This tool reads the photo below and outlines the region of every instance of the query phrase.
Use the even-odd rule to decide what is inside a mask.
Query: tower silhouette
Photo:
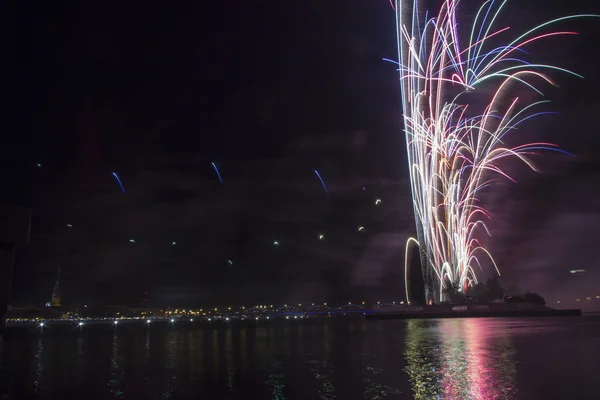
[[[51,301],[51,306],[54,307],[60,307],[61,305],[60,290],[59,284],[60,272],[60,268],[58,268],[56,280],[53,291]]]

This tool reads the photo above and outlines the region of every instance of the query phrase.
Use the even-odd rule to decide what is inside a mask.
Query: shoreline
[[[557,317],[582,316],[582,309],[568,309],[558,310],[547,307],[528,304],[511,305],[503,304],[491,304],[489,305],[472,305],[450,306],[436,306],[408,307],[404,310],[400,311],[399,310],[370,313],[366,315],[366,319],[426,319],[449,318],[492,318],[527,317]]]

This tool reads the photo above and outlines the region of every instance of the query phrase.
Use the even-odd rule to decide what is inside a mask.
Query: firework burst
[[[516,84],[541,95],[539,84],[554,84],[544,72],[553,70],[579,76],[573,72],[551,65],[533,64],[519,58],[526,54],[524,47],[548,37],[577,34],[569,31],[547,31],[551,26],[567,19],[597,16],[591,15],[577,15],[555,19],[535,27],[503,45],[492,45],[509,34],[510,27],[496,27],[495,22],[507,1],[486,0],[476,14],[465,45],[461,47],[457,18],[459,0],[442,0],[438,14],[430,17],[418,0],[395,0],[400,79],[406,142],[417,234],[417,238],[410,238],[407,244],[415,243],[420,249],[427,301],[442,300],[448,287],[464,292],[477,281],[476,270],[483,268],[482,256],[490,260],[496,271],[500,273],[492,256],[479,241],[478,236],[483,232],[490,235],[485,223],[490,214],[481,205],[479,198],[481,190],[499,178],[513,179],[498,166],[505,157],[516,157],[535,170],[528,156],[539,149],[558,150],[554,145],[547,143],[531,143],[513,147],[506,146],[503,138],[529,118],[546,113],[538,110],[546,101],[526,102],[510,94]],[[476,91],[489,96],[484,108],[480,101],[468,101]],[[491,95],[481,89],[483,83],[494,88]],[[406,282],[406,296],[409,301],[408,286]]]

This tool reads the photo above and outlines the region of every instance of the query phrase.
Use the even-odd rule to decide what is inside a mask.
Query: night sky
[[[394,15],[387,0],[273,1],[254,2],[143,2],[143,6],[118,0],[74,5],[43,1],[19,3],[17,11],[17,62],[16,129],[4,135],[2,150],[3,203],[29,207],[34,213],[30,245],[17,253],[13,303],[42,303],[49,300],[57,268],[61,267],[63,304],[76,306],[84,303],[137,304],[147,291],[152,305],[247,304],[252,302],[398,300],[402,299],[404,242],[414,231],[401,117],[400,92],[395,68],[381,58],[396,58]],[[518,133],[517,142],[541,140],[557,143],[575,157],[547,153],[536,158],[543,172],[535,175],[518,165],[507,165],[519,183],[502,182],[483,195],[493,217],[489,225],[493,236],[487,243],[502,270],[505,287],[513,284],[542,293],[548,299],[580,297],[587,285],[571,279],[568,269],[586,268],[586,282],[600,282],[598,231],[600,224],[600,136],[595,122],[600,104],[597,94],[600,83],[600,21],[566,22],[559,29],[578,30],[579,36],[551,40],[531,48],[530,60],[556,64],[586,76],[584,80],[552,73],[560,88],[545,88],[555,114],[531,122]],[[511,1],[498,24],[514,26],[515,34],[536,23],[571,13],[600,13],[598,2],[575,0],[554,5],[548,0]],[[463,3],[465,19],[474,13],[469,0]],[[330,191],[328,195],[313,170],[319,170]],[[220,169],[222,185],[210,163],[214,161]],[[124,194],[112,173],[118,173],[126,190]]]

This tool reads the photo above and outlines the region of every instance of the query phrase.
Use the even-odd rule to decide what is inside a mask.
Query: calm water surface
[[[600,316],[585,316],[572,318],[514,319],[470,319],[415,321],[367,321],[360,319],[342,318],[302,321],[235,322],[217,325],[181,323],[132,324],[74,327],[16,328],[8,329],[1,363],[9,369],[9,398],[22,399],[327,399],[594,399],[600,398]]]

